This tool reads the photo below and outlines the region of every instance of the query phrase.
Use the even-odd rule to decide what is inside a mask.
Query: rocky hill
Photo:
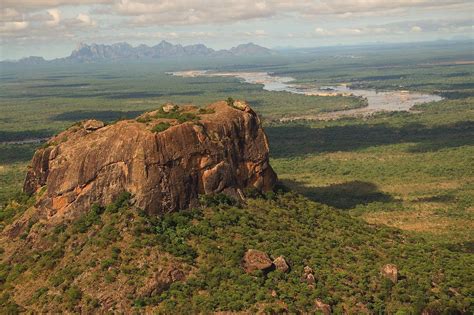
[[[225,193],[237,199],[244,199],[244,190],[251,188],[260,191],[270,191],[275,184],[276,176],[268,162],[268,143],[257,115],[246,103],[237,101],[231,106],[225,102],[219,102],[202,109],[193,106],[179,107],[169,104],[156,111],[144,114],[135,120],[124,120],[108,126],[99,121],[91,120],[79,123],[49,140],[46,145],[35,153],[24,187],[25,192],[32,194],[43,191],[36,205],[48,218],[76,215],[92,204],[107,205],[125,191],[132,194],[135,205],[151,214],[160,214],[197,205],[199,194]]]

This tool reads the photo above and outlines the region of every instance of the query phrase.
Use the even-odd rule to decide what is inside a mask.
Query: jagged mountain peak
[[[50,61],[36,59],[34,63],[44,63],[48,62],[61,63],[85,63],[108,62],[125,61],[130,60],[134,62],[173,58],[214,57],[221,57],[262,56],[272,55],[276,53],[269,49],[253,43],[240,44],[228,50],[223,49],[219,50],[212,49],[201,43],[186,45],[174,44],[165,40],[164,40],[153,46],[143,44],[133,46],[126,42],[120,42],[112,44],[108,44],[88,43],[80,42],[68,57],[60,58]],[[30,63],[29,58],[25,58],[19,63]]]

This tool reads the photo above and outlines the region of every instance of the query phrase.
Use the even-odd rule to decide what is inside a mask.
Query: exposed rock
[[[331,306],[327,304],[326,304],[320,299],[316,299],[315,301],[315,305],[316,311],[322,312],[324,315],[328,315],[331,314]]]
[[[392,264],[387,264],[382,267],[381,272],[382,276],[386,277],[394,283],[397,283],[398,279],[398,269],[396,265]]]
[[[289,269],[289,267],[284,257],[282,256],[278,256],[273,262],[273,263],[275,266],[276,270],[278,270],[282,272],[287,272]]]
[[[32,195],[44,186],[46,190],[39,198],[37,205],[49,217],[74,216],[76,212],[85,211],[92,203],[109,204],[123,191],[130,192],[137,207],[144,209],[151,214],[159,214],[197,205],[198,194],[228,193],[240,197],[244,188],[255,188],[261,191],[271,190],[276,181],[276,176],[269,164],[268,142],[257,114],[246,105],[243,111],[227,106],[226,102],[218,102],[208,106],[209,112],[200,116],[196,107],[178,108],[179,113],[189,112],[199,118],[181,123],[176,118],[158,118],[150,112],[146,121],[126,120],[105,126],[100,122],[92,120],[72,127],[50,140],[47,147],[37,150],[25,180],[24,191]],[[172,127],[160,132],[153,132],[152,128],[161,122],[167,122]]]
[[[233,106],[238,109],[243,110],[245,111],[248,107],[248,106],[245,102],[239,101],[234,101],[232,105]]]
[[[101,128],[104,127],[104,123],[102,121],[94,120],[88,120],[83,122],[82,121],[82,125],[85,130],[89,131],[93,131]]]
[[[313,273],[313,269],[311,267],[307,266],[305,266],[304,269],[304,274],[306,275],[312,273]]]
[[[315,283],[315,278],[313,274],[313,269],[310,267],[309,266],[305,266],[303,276],[301,277],[301,281],[304,282],[306,282],[308,285],[313,286]]]
[[[165,104],[162,108],[163,112],[168,113],[174,111],[178,108],[178,106],[171,103],[169,103]]]
[[[146,297],[159,294],[164,291],[168,289],[173,282],[184,280],[186,275],[182,270],[169,267],[167,268],[160,269],[154,273],[152,277],[138,290],[138,296],[142,297]]]
[[[244,270],[248,273],[250,273],[257,270],[265,270],[270,269],[273,265],[271,260],[267,254],[261,251],[253,249],[250,249],[246,251],[246,252],[243,259],[243,264]]]
[[[315,283],[315,279],[314,275],[310,273],[310,275],[309,273],[306,277],[306,282],[310,285],[314,285]]]

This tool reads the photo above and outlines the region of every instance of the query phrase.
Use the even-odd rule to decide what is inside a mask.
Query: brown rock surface
[[[101,128],[105,126],[105,125],[102,121],[94,120],[87,120],[82,123],[83,128],[88,131],[93,131]]]
[[[160,214],[196,205],[199,194],[208,194],[226,192],[239,196],[244,188],[255,188],[262,191],[271,190],[277,178],[269,163],[268,142],[256,113],[248,106],[237,109],[229,106],[224,102],[218,102],[207,106],[208,111],[200,115],[196,107],[188,106],[176,110],[181,113],[188,112],[193,118],[183,123],[173,117],[157,117],[155,112],[148,113],[147,120],[125,120],[104,127],[101,122],[92,120],[77,124],[51,139],[47,147],[37,150],[25,180],[24,191],[32,195],[45,186],[37,205],[49,217],[73,216],[76,212],[85,211],[92,203],[108,204],[122,192],[127,191],[133,194],[135,205],[152,214]],[[161,122],[167,122],[172,126],[162,132],[152,132],[153,127]]]
[[[398,269],[396,265],[392,264],[387,264],[382,267],[381,272],[382,275],[390,280],[394,283],[397,283],[398,279]]]
[[[316,311],[317,311],[324,314],[325,315],[330,315],[331,313],[331,306],[325,303],[320,299],[316,299],[315,301],[315,305]]]
[[[289,269],[289,267],[287,263],[285,258],[282,256],[278,256],[273,262],[273,263],[275,266],[276,270],[278,270],[282,272],[287,272]]]
[[[315,283],[315,278],[313,274],[313,270],[311,267],[307,266],[305,266],[303,276],[301,277],[301,281],[304,282],[306,282],[309,286],[313,286]]]
[[[186,275],[182,270],[170,268],[161,268],[155,272],[149,280],[141,287],[137,293],[141,297],[145,297],[159,294],[169,288],[171,284],[177,281],[181,281],[185,279]]]
[[[271,268],[273,264],[271,260],[267,254],[261,251],[252,249],[250,249],[246,251],[246,252],[243,259],[243,266],[246,272],[250,273],[257,270],[263,270]]]

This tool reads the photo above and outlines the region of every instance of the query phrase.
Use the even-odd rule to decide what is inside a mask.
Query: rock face
[[[243,266],[246,272],[250,273],[257,270],[265,270],[271,268],[273,265],[272,261],[266,253],[258,250],[250,249],[246,251],[246,252],[243,259]]]
[[[276,175],[269,164],[269,153],[268,142],[257,115],[248,105],[241,109],[228,106],[225,102],[217,102],[201,110],[192,106],[177,109],[173,112],[156,111],[142,115],[139,119],[122,121],[106,126],[100,121],[86,121],[72,127],[51,139],[44,148],[37,150],[34,156],[24,184],[24,191],[30,194],[41,191],[37,196],[37,207],[44,210],[48,217],[72,216],[77,212],[86,211],[93,203],[108,204],[124,191],[130,192],[136,205],[151,214],[160,214],[196,205],[199,194],[225,193],[242,197],[244,188],[254,188],[261,191],[271,190],[276,181]]]

